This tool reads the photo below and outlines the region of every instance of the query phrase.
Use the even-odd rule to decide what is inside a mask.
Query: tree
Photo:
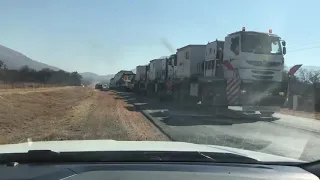
[[[304,68],[299,70],[298,77],[299,81],[300,81],[305,84],[316,84],[320,83],[320,71],[318,70],[306,69]]]
[[[12,83],[19,82],[31,82],[47,84],[55,84],[68,85],[77,86],[81,85],[81,81],[82,79],[81,75],[77,72],[71,72],[71,73],[60,70],[58,71],[54,71],[50,69],[46,68],[39,71],[37,71],[26,66],[21,67],[19,70],[8,70],[5,65],[1,60],[0,63],[0,80],[4,80],[4,81]]]

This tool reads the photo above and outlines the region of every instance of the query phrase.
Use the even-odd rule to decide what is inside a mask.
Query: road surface
[[[148,117],[155,124],[166,134],[173,140],[204,144],[210,144],[226,146],[264,152],[309,161],[315,157],[319,157],[320,147],[320,123],[316,120],[281,114],[275,114],[274,118],[264,118],[256,117],[248,119],[244,118],[225,118],[213,116],[209,114],[201,113],[192,109],[184,110],[172,108],[167,104],[162,107],[158,101],[159,108],[151,102],[145,99],[141,100],[131,94],[122,94],[128,101],[134,104],[147,103],[142,109],[142,113]]]

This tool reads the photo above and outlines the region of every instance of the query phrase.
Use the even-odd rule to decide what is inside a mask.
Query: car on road
[[[102,87],[102,89],[100,90],[104,91],[108,91],[109,89],[109,88],[108,84],[103,84]]]

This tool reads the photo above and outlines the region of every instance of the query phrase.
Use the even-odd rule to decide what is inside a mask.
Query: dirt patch
[[[0,89],[0,97],[1,95],[12,94],[22,94],[36,92],[40,92],[53,91],[67,89],[74,88],[76,87],[69,86],[65,86],[63,87],[55,87],[47,88],[49,87],[43,88],[24,88],[8,89]]]
[[[64,120],[66,115],[72,112],[73,108],[83,100],[89,98],[93,95],[93,91],[89,88],[70,87],[66,88],[60,88],[49,90],[42,89],[41,91],[25,93],[25,92],[0,94],[0,132],[1,136],[0,143],[11,143],[24,142],[29,138],[37,140],[42,140],[43,135],[53,131],[59,132],[61,126],[65,124]]]
[[[296,116],[303,117],[307,118],[320,120],[320,113],[316,112],[312,112],[296,111],[288,109],[281,109],[280,113],[285,114]]]
[[[72,119],[73,124],[76,125],[73,128],[81,131],[82,139],[103,139],[126,140],[156,140],[154,141],[163,140],[167,140],[169,139],[165,136],[149,121],[139,112],[129,111],[124,107],[131,106],[119,98],[117,100],[112,92],[108,92],[96,91],[92,99],[89,103],[84,103],[76,108],[75,112],[81,112],[76,114]],[[81,113],[82,112],[89,112],[85,114]],[[89,111],[85,111],[85,109],[90,109]]]
[[[32,141],[59,140],[105,139],[126,140],[168,140],[165,136],[138,112],[129,111],[124,107],[129,105],[122,100],[115,99],[111,92],[106,92],[96,91],[90,88],[78,87],[65,87],[64,88],[38,89],[37,91],[9,92],[0,94],[0,144],[26,142],[29,137]]]

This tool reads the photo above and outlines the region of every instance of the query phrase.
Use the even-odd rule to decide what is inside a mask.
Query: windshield
[[[320,62],[318,58],[320,45],[319,18],[313,14],[319,11],[320,0],[311,0],[307,3],[292,3],[270,0],[261,4],[250,1],[198,1],[194,0],[182,1],[159,1],[137,0],[133,2],[122,0],[94,0],[90,1],[72,0],[0,0],[0,154],[5,151],[26,151],[33,148],[57,151],[140,151],[159,151],[218,152],[217,156],[224,153],[232,153],[263,161],[291,161],[296,160],[310,162],[320,159]],[[19,149],[8,145],[23,143]]]
[[[266,34],[254,34],[242,33],[241,38],[241,48],[242,52],[248,52],[258,54],[281,54],[281,48],[280,41],[278,37],[270,36]]]

